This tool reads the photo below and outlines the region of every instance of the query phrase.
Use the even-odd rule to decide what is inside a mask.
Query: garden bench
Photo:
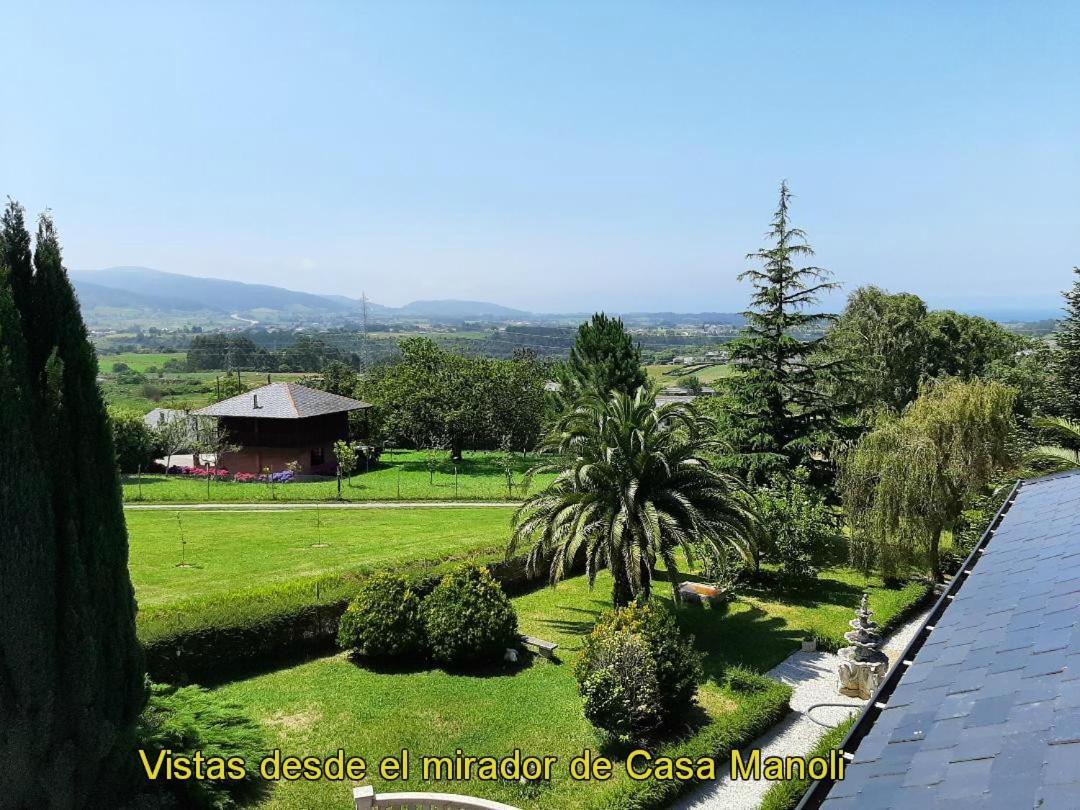
[[[536,648],[539,653],[545,657],[552,658],[559,645],[555,643],[525,635],[521,635],[521,640],[525,645]]]

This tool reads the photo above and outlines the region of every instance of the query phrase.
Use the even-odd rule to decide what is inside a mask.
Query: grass
[[[655,364],[646,366],[650,379],[666,386],[676,385],[679,378],[683,376],[696,376],[705,385],[709,385],[732,374],[734,370],[732,366],[725,364],[715,364],[707,366],[698,371],[689,371],[682,373],[681,369],[692,368],[698,368],[698,366],[685,367],[680,365],[666,364]]]
[[[140,606],[146,608],[194,597],[213,599],[241,587],[247,589],[363,568],[389,568],[410,560],[435,559],[483,551],[502,552],[508,539],[510,510],[494,508],[434,508],[370,510],[319,510],[309,508],[280,512],[127,511],[130,548],[129,568]],[[182,553],[186,566],[179,567]]]
[[[148,354],[128,353],[117,355],[106,355],[98,359],[103,376],[100,384],[106,403],[146,413],[157,407],[184,409],[195,409],[213,402],[217,381],[225,379],[226,373],[218,371],[174,372],[147,375],[146,383],[123,383],[119,377],[111,373],[111,361],[115,358],[129,358],[145,366],[156,364],[139,358],[184,358],[183,354]],[[250,390],[266,383],[267,375],[262,372],[241,372],[241,379],[245,387]],[[308,375],[294,373],[274,373],[270,379],[280,382],[298,379]],[[132,366],[133,370],[143,371]]]
[[[498,453],[468,452],[455,468],[444,451],[438,455],[436,472],[433,477],[428,468],[428,455],[422,451],[384,453],[381,463],[369,472],[354,476],[342,485],[342,500],[349,501],[470,501],[518,500],[522,497],[522,479],[527,469],[536,461],[535,457],[514,459],[514,485],[512,493],[508,488]],[[125,502],[169,503],[232,502],[244,503],[277,501],[290,502],[337,501],[337,485],[334,479],[278,485],[272,490],[268,485],[227,482],[211,482],[208,498],[206,481],[182,476],[145,475],[139,476],[123,476]],[[535,478],[530,491],[534,491],[552,477],[547,475]]]
[[[581,577],[514,599],[522,632],[559,643],[559,663],[533,657],[514,669],[501,668],[478,675],[454,674],[435,669],[381,671],[360,667],[342,654],[228,684],[217,691],[241,704],[269,729],[273,743],[288,754],[325,756],[342,749],[371,763],[408,748],[414,765],[422,755],[451,755],[459,748],[469,755],[505,755],[517,748],[524,754],[559,757],[552,782],[524,786],[508,782],[425,783],[415,771],[406,783],[372,779],[378,790],[440,790],[478,795],[525,808],[556,807],[574,810],[666,806],[679,786],[655,782],[633,783],[619,765],[611,782],[572,782],[566,775],[567,761],[587,748],[617,755],[584,719],[572,671],[585,634],[610,603],[610,580],[603,575],[593,591]],[[836,570],[823,574],[815,593],[750,593],[721,609],[688,607],[679,611],[680,622],[693,632],[706,657],[707,683],[699,690],[700,711],[682,739],[661,745],[660,752],[726,757],[732,745],[743,746],[781,717],[786,708],[787,688],[776,684],[759,693],[734,692],[722,682],[725,668],[739,663],[763,672],[791,653],[808,631],[839,638],[865,584],[881,621],[890,621],[912,591],[887,592],[875,581],[866,583],[852,571]],[[279,810],[299,810],[310,807],[349,808],[349,785],[326,782],[276,782],[262,806]],[[670,604],[670,592],[661,582],[654,599]]]
[[[166,361],[175,360],[181,363],[186,362],[186,353],[182,352],[168,353],[150,353],[124,352],[123,353],[107,354],[99,356],[98,361],[101,372],[111,374],[114,363],[125,363],[133,372],[145,373],[147,369],[153,367],[161,369]]]

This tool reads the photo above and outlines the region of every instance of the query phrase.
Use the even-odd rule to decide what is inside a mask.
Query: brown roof
[[[200,416],[269,418],[274,419],[300,419],[334,413],[344,412],[371,407],[368,403],[293,383],[272,383],[214,404],[193,413]]]

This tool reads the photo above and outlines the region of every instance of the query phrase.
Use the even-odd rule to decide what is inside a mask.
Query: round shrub
[[[510,601],[486,568],[468,567],[446,574],[423,602],[422,615],[430,651],[436,661],[446,665],[459,666],[500,660],[506,648],[517,645],[517,618]]]
[[[661,726],[664,720],[655,662],[644,636],[628,631],[616,631],[597,638],[590,645],[588,661],[578,669],[579,689],[584,701],[584,715],[589,721],[621,741],[628,742],[644,738]]]
[[[367,579],[341,618],[338,635],[339,647],[352,649],[367,657],[381,659],[414,658],[423,656],[427,649],[421,616],[421,597],[402,576],[381,572]]]
[[[588,639],[578,667],[588,662],[593,642],[618,632],[628,632],[642,636],[646,643],[654,664],[659,691],[660,711],[666,721],[684,715],[693,705],[697,687],[704,679],[702,656],[693,646],[693,636],[685,635],[681,632],[672,614],[666,610],[648,605],[633,604],[601,616]]]

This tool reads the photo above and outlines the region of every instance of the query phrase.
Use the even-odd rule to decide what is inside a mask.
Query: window
[[[321,447],[319,448],[311,449],[310,458],[310,463],[312,467],[325,464],[325,449]]]

